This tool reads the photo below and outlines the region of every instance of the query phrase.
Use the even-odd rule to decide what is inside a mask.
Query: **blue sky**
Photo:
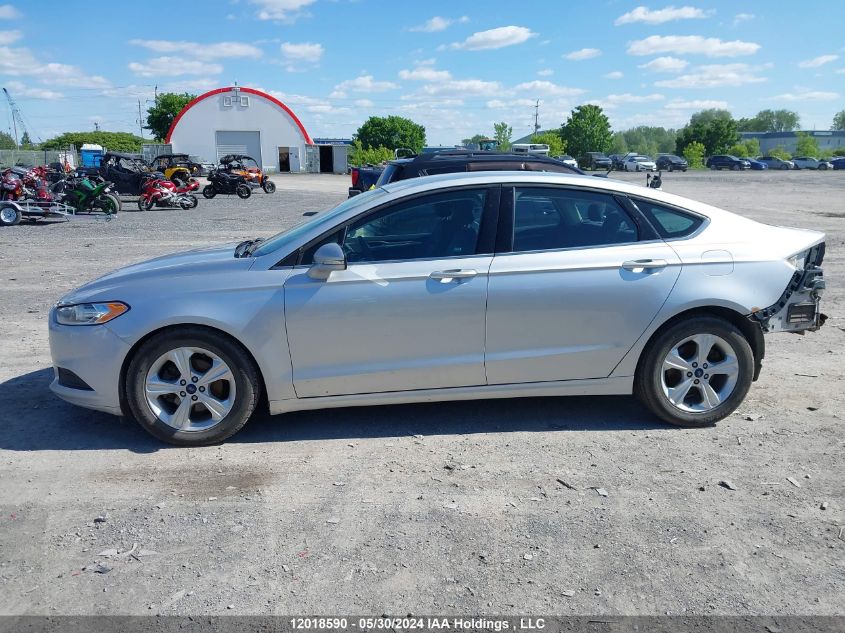
[[[845,1],[692,2],[650,3],[597,0],[587,2],[488,0],[483,2],[374,0],[205,0],[201,2],[112,2],[43,0],[0,4],[0,80],[16,99],[30,128],[43,139],[64,131],[100,129],[138,132],[138,99],[144,110],[155,89],[196,93],[235,82],[271,92],[295,110],[312,136],[350,136],[369,115],[399,114],[425,124],[430,144],[451,144],[475,133],[491,133],[494,121],[510,122],[516,138],[532,130],[535,99],[540,99],[540,124],[544,129],[560,125],[574,106],[588,102],[603,105],[615,130],[642,124],[679,127],[696,109],[726,106],[737,116],[749,116],[764,108],[788,108],[799,112],[803,128],[828,129],[835,112],[845,108]],[[9,127],[8,108],[3,105],[2,128]]]

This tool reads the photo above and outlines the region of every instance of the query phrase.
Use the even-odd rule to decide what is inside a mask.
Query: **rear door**
[[[680,273],[680,261],[674,251],[660,239],[641,240],[647,227],[641,227],[611,194],[559,187],[518,187],[503,189],[502,217],[499,227],[499,246],[490,269],[487,319],[486,372],[489,384],[522,383],[607,377],[661,309]]]

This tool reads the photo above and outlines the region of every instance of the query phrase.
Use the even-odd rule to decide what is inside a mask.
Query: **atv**
[[[156,157],[151,161],[150,165],[153,170],[163,173],[165,179],[172,181],[178,188],[188,183],[191,179],[200,174],[201,168],[199,164],[192,161],[187,154],[163,154]]]
[[[140,195],[143,183],[154,173],[138,154],[107,152],[102,159],[99,170],[99,176],[108,181],[113,182],[118,193],[124,195]],[[164,176],[159,174],[160,178]]]
[[[255,159],[247,155],[233,154],[223,156],[220,160],[221,170],[229,173],[243,176],[248,184],[252,186],[260,186],[267,193],[272,193],[276,191],[276,186],[262,170]]]

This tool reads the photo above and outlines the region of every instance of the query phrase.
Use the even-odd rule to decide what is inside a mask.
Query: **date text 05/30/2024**
[[[384,630],[414,630],[425,631],[434,630],[475,631],[484,630],[493,632],[543,630],[545,626],[545,619],[528,617],[504,618],[458,617],[416,617],[409,616],[396,618],[386,617],[359,617],[355,618],[335,617],[295,617],[290,620],[291,629],[309,631],[341,631],[353,629],[361,631]]]

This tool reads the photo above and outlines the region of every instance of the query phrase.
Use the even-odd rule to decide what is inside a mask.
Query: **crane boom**
[[[9,104],[13,122],[14,130],[14,138],[16,146],[20,147],[20,140],[18,136],[18,127],[20,127],[21,132],[29,138],[31,138],[28,132],[21,113],[16,103],[7,89],[4,86],[3,91]]]

